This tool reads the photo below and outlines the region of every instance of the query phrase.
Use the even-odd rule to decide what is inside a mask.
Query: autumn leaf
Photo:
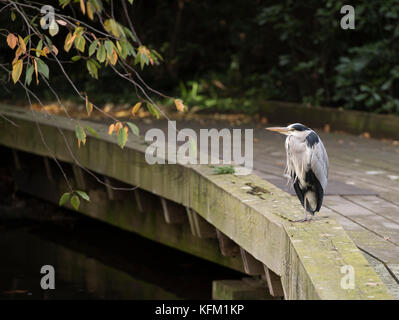
[[[184,112],[185,108],[184,104],[183,104],[182,100],[178,99],[175,99],[174,101],[176,108],[179,112]]]
[[[91,102],[89,102],[88,97],[86,94],[86,110],[88,114],[89,117],[93,109],[93,106]]]
[[[85,5],[84,0],[80,0],[80,7],[83,14],[84,16],[86,11],[85,9]]]
[[[38,86],[39,83],[38,72],[38,68],[37,64],[36,59],[33,59],[33,61],[36,77],[36,82]]]
[[[22,73],[23,67],[23,61],[20,59],[16,61],[17,62],[13,64],[12,71],[12,78],[15,84],[18,81]]]
[[[80,34],[75,38],[74,42],[76,49],[82,52],[84,52],[85,48],[86,41],[83,35]]]
[[[137,102],[139,103],[136,103],[132,109],[131,113],[133,117],[134,117],[137,112],[140,108],[142,104],[142,102]]]
[[[84,128],[79,125],[76,125],[75,129],[75,133],[78,140],[78,147],[80,147],[80,143],[81,141],[84,145],[86,141],[86,134]]]
[[[67,53],[69,51],[72,46],[72,44],[73,44],[76,37],[76,34],[72,35],[73,34],[69,33],[68,34],[66,37],[64,45],[64,49]]]
[[[110,60],[111,65],[115,65],[117,61],[118,57],[118,56],[115,49],[113,49],[111,54],[112,55],[108,56],[109,62]]]
[[[26,54],[24,53],[26,53],[26,45],[23,39],[20,35],[18,35],[19,45],[22,51],[22,53]]]
[[[87,2],[86,6],[87,8],[87,14],[90,20],[94,20],[94,15],[93,13],[95,10],[90,2]]]
[[[116,125],[112,124],[109,126],[108,133],[109,135],[113,135],[112,134],[114,130],[115,126]]]
[[[9,33],[7,37],[7,42],[8,46],[12,49],[14,49],[18,42],[18,38],[14,35],[15,34]]]
[[[116,135],[117,134],[119,134],[120,129],[123,127],[121,122],[117,122],[115,126]]]

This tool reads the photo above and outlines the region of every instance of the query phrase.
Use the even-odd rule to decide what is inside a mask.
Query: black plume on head
[[[293,128],[298,131],[303,131],[310,130],[309,128],[301,124],[294,124],[289,127]]]

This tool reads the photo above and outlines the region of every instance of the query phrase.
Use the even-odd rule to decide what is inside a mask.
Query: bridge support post
[[[265,277],[269,290],[270,294],[275,297],[284,297],[284,293],[281,281],[281,277],[280,277],[272,271],[265,265],[264,264]]]
[[[240,247],[240,251],[243,264],[245,272],[250,275],[260,275],[264,273],[263,266],[263,265],[260,261],[256,259],[249,253],[244,249]]]
[[[204,219],[193,210],[187,207],[186,206],[186,210],[188,218],[190,224],[190,228],[193,235],[200,238],[215,238],[217,237],[215,227],[213,226]]]
[[[212,282],[212,299],[217,300],[270,300],[275,299],[268,292],[267,286],[265,282],[261,280],[249,278],[244,278],[241,280],[216,280]]]
[[[186,215],[185,208],[182,206],[175,203],[171,201],[169,201],[164,198],[160,197],[162,207],[164,216],[166,223],[171,224],[178,224],[182,223],[187,220]]]
[[[239,250],[240,252],[239,246],[232,240],[220,231],[216,229],[217,236],[221,253],[224,256],[233,257],[239,255]]]

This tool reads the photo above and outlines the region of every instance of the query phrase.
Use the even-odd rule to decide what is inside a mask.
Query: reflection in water
[[[54,207],[31,199],[34,202],[51,209],[59,216],[67,217],[68,225],[60,223],[27,220],[25,219],[1,220],[3,207],[0,208],[0,299],[207,299],[211,298],[211,280],[241,278],[241,274],[169,248],[135,235],[82,216],[76,213]],[[43,265],[52,265],[55,269],[55,290],[42,290],[40,286],[40,270]]]

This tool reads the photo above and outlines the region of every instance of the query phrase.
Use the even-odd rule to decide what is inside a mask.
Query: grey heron
[[[328,158],[326,150],[319,136],[311,129],[299,123],[295,123],[285,127],[275,127],[265,128],[268,130],[278,132],[287,136],[285,141],[286,157],[286,165],[285,174],[293,185],[297,196],[304,208],[305,217],[294,222],[300,222],[307,221],[308,217],[307,213],[310,213],[310,221],[314,214],[320,210],[327,185],[328,175]]]

